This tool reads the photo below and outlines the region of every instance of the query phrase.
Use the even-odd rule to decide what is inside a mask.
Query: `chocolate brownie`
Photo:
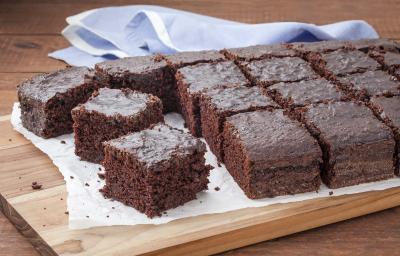
[[[324,41],[305,43],[293,43],[289,46],[293,49],[303,54],[310,53],[310,52],[323,53],[331,52],[336,50],[343,49],[353,49],[353,47],[349,41],[332,40],[330,41]]]
[[[270,95],[281,105],[285,107],[299,107],[307,105],[312,104],[331,101],[338,101],[346,99],[345,95],[339,90],[337,86],[323,78],[318,79],[301,81],[300,82],[286,83],[280,83],[272,85],[268,89]]]
[[[375,51],[385,51],[383,52],[389,51],[396,52],[400,52],[400,44],[397,42],[393,41],[389,39],[362,39],[364,40],[350,41],[354,48],[367,53],[368,52],[372,50]]]
[[[368,70],[376,70],[381,68],[380,64],[372,58],[366,54],[360,51],[355,50],[339,49],[339,50],[331,52],[321,54],[310,60],[313,64],[314,68],[320,72],[323,75],[327,77],[338,76],[342,76],[347,74],[364,72]]]
[[[223,127],[226,117],[228,117],[238,113],[264,109],[271,109],[279,107],[272,99],[265,95],[263,95],[262,89],[256,87],[252,87],[238,86],[240,87],[214,89],[206,92],[202,95],[200,101],[202,134],[210,147],[211,150],[216,156],[219,161],[223,162],[223,150],[222,145],[223,139],[222,135]]]
[[[126,88],[152,94],[158,97],[162,100],[164,108],[164,112],[179,111],[176,92],[176,86],[174,80],[174,76],[167,64],[168,63],[159,56],[139,56],[137,57],[132,57],[98,63],[95,67],[97,79],[104,85],[115,89]]]
[[[382,53],[374,52],[370,54],[380,63],[380,64],[384,66],[386,70],[392,74],[398,78],[396,79],[400,79],[400,53],[388,52]]]
[[[78,106],[72,110],[72,115],[74,122],[75,152],[82,160],[98,163],[102,161],[104,155],[102,142],[119,137],[128,133],[142,130],[153,124],[163,121],[162,106],[160,99],[152,95],[126,89],[116,89],[102,88],[97,92],[95,92],[91,98],[85,103]]]
[[[182,113],[186,123],[191,133],[195,136],[201,137],[201,124],[199,98],[203,92],[217,88],[223,88],[241,86],[247,86],[249,83],[245,76],[241,72],[239,68],[231,61],[223,61],[225,62],[213,63],[204,63],[185,67],[178,70],[176,75],[178,91],[181,103]]]
[[[149,217],[161,216],[163,211],[180,206],[189,201],[195,199],[197,193],[206,189],[209,182],[208,178],[211,166],[205,165],[205,155],[206,147],[204,143],[188,134],[165,125],[160,124],[151,128],[124,136],[104,143],[105,147],[105,158],[103,162],[105,169],[105,180],[106,184],[102,191],[106,197],[120,201],[135,208]]]
[[[353,94],[359,99],[363,100],[367,99],[372,96],[387,95],[400,95],[400,83],[397,78],[381,70],[376,71],[368,71],[364,73],[360,73],[350,74],[342,77],[338,77],[339,82],[350,91],[353,91]]]
[[[186,52],[181,52],[170,55],[165,55],[164,57],[171,68],[175,70],[189,65],[193,65],[201,63],[204,63],[219,62],[224,60],[224,55],[220,53],[217,51],[190,51]]]
[[[72,67],[52,73],[36,75],[31,79],[22,83],[18,87],[18,98],[20,103],[22,124],[27,129],[37,135],[44,138],[49,138],[72,132],[72,126],[71,109],[87,100],[98,85],[93,79],[93,71],[84,67]]]
[[[222,51],[229,59],[234,60],[248,61],[257,60],[265,58],[276,57],[292,57],[296,56],[296,51],[288,47],[288,44],[277,44],[273,45],[258,45],[238,48],[226,49]]]
[[[392,97],[375,97],[371,98],[371,104],[373,108],[383,121],[390,127],[391,127],[396,139],[396,150],[394,156],[395,167],[395,171],[396,175],[400,175],[399,170],[400,164],[399,160],[400,156],[400,96],[396,96]]]
[[[307,192],[318,190],[320,184],[319,165],[321,161],[321,152],[317,143],[300,123],[292,120],[284,114],[283,110],[276,110],[272,111],[257,111],[237,114],[227,118],[223,131],[224,141],[224,158],[227,169],[241,188],[249,198],[254,199]]]
[[[313,105],[309,106],[303,114],[303,120],[311,133],[317,138],[323,151],[322,179],[329,188],[337,188],[369,182],[392,178],[394,173],[393,162],[393,156],[395,148],[395,143],[392,132],[389,128],[377,119],[369,108],[363,105],[350,102],[334,102],[336,103]]]
[[[242,64],[245,71],[248,75],[254,84],[256,84],[260,86],[267,87],[273,84],[281,82],[293,82],[297,81],[313,79],[318,78],[318,75],[314,72],[309,63],[298,57],[293,57],[277,58],[273,57],[273,58],[259,60],[246,63]]]

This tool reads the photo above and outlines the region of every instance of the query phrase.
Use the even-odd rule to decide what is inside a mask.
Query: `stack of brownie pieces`
[[[222,162],[246,195],[253,199],[314,191],[318,190],[322,180],[330,189],[387,179],[399,173],[400,118],[400,44],[384,39],[353,41],[334,41],[253,46],[215,51],[184,52],[170,55],[131,57],[97,64],[94,71],[83,68],[72,68],[51,74],[38,76],[22,84],[19,88],[23,125],[37,135],[48,138],[75,131],[76,154],[85,160],[104,163],[106,175],[106,185],[102,191],[105,195],[130,205],[152,217],[195,198],[197,193],[207,188],[210,167],[204,164],[205,145],[196,137],[204,137],[218,161]],[[163,112],[181,112],[191,135],[163,124]]]

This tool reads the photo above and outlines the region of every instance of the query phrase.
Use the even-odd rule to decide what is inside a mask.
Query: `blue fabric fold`
[[[71,43],[71,47],[50,53],[50,57],[62,60],[72,65],[93,67],[95,63],[106,60],[131,56],[139,56],[160,53],[168,54],[183,51],[207,50],[247,46],[261,44],[269,44],[289,42],[310,42],[324,40],[352,40],[372,38],[379,38],[376,32],[367,22],[360,20],[345,21],[319,26],[313,24],[294,22],[282,22],[258,24],[248,24],[230,21],[197,14],[158,6],[140,5],[112,7],[90,10],[67,18],[68,25],[62,32],[63,36]]]

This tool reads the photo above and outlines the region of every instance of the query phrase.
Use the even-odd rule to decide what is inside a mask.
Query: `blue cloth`
[[[156,53],[172,53],[182,51],[203,50],[239,47],[260,44],[268,44],[299,41],[300,42],[307,42],[323,40],[354,40],[368,38],[378,38],[378,34],[367,22],[359,20],[346,21],[320,26],[312,24],[293,22],[283,22],[259,24],[248,24],[235,22],[163,7],[143,5],[131,5],[133,6],[112,7],[90,10],[67,18],[68,25],[62,32],[63,36],[71,43],[71,47],[50,53],[49,56],[58,59],[63,60],[72,65],[92,67],[95,63],[106,60],[131,56],[148,55]]]

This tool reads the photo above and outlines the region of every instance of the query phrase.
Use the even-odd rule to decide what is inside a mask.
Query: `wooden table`
[[[64,63],[46,57],[48,52],[68,46],[68,42],[59,33],[65,25],[65,17],[85,10],[104,6],[143,3],[135,0],[91,0],[85,1],[41,0],[32,1],[26,0],[0,1],[0,116],[11,113],[11,105],[16,99],[16,85],[36,73],[51,71],[65,67]],[[363,19],[373,25],[382,37],[400,39],[400,1],[391,0],[385,1],[372,0],[360,1],[327,1],[323,0],[307,1],[286,0],[254,1],[233,0],[227,1],[187,1],[153,0],[148,4],[156,4],[249,23],[280,21],[298,21],[322,24],[351,19]],[[400,207],[381,212],[274,240],[228,252],[226,255],[353,255],[400,255]],[[0,212],[0,255],[38,255],[31,245],[21,236],[7,219]]]

